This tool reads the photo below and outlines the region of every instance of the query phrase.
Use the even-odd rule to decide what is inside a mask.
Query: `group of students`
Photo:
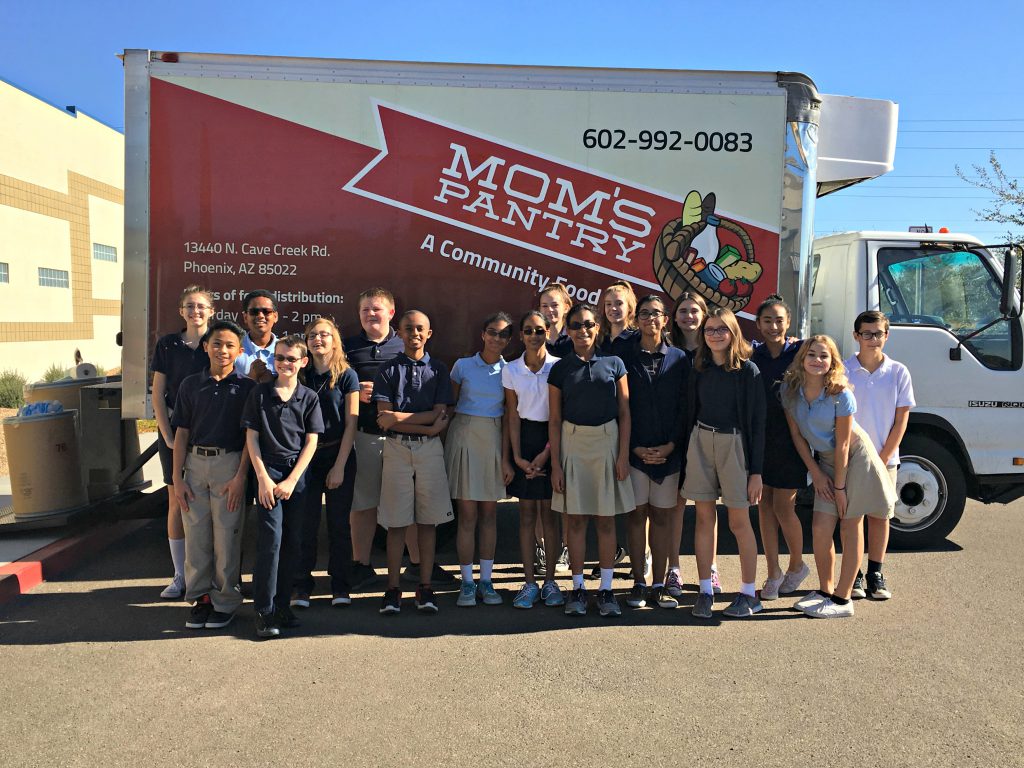
[[[449,368],[426,352],[432,328],[425,312],[408,309],[391,329],[395,297],[380,287],[359,294],[361,333],[342,342],[336,323],[323,317],[308,324],[303,336],[273,336],[276,308],[271,293],[255,290],[242,300],[248,332],[227,321],[212,321],[211,294],[192,285],[180,297],[184,331],[160,338],[154,357],[154,393],[169,499],[168,532],[176,576],[161,596],[192,601],[187,628],[218,628],[229,624],[241,602],[239,576],[245,503],[256,497],[258,525],[253,590],[258,636],[271,637],[298,623],[291,608],[309,608],[322,512],[326,508],[332,605],[343,606],[377,578],[368,557],[377,522],[387,529],[387,580],[380,613],[401,611],[403,579],[414,578],[418,611],[436,613],[435,582],[452,578],[434,562],[436,526],[452,520],[456,500],[460,607],[504,602],[493,583],[498,499],[518,497],[520,549],[525,581],[513,600],[513,607],[562,606],[567,615],[584,615],[591,603],[584,577],[587,526],[593,519],[598,545],[596,606],[603,617],[621,615],[611,579],[625,548],[617,546],[615,517],[624,513],[633,584],[626,605],[677,608],[683,593],[679,553],[686,500],[696,504],[695,548],[699,585],[693,616],[710,619],[717,592],[717,501],[721,499],[740,553],[740,592],[723,614],[750,617],[767,601],[798,591],[811,570],[803,561],[802,527],[794,509],[797,490],[814,485],[813,548],[820,586],[794,605],[813,618],[853,616],[852,597],[889,598],[883,566],[894,502],[898,447],[914,400],[908,369],[883,354],[889,323],[880,312],[862,312],[852,330],[859,352],[844,363],[832,338],[790,339],[790,309],[778,295],[767,298],[755,313],[761,344],[747,343],[732,311],[708,307],[699,294],[683,293],[670,308],[658,294],[637,298],[628,282],[616,282],[604,290],[599,307],[573,303],[562,285],[549,286],[516,324],[506,312],[491,314],[480,325],[480,351]],[[759,592],[755,588],[758,551],[748,511],[757,504],[768,575]],[[524,353],[507,364],[503,356],[517,326]],[[568,560],[572,588],[564,592],[556,578],[557,563]],[[869,518],[867,580],[860,569],[865,517]],[[833,535],[838,523],[844,552],[837,581]],[[788,568],[780,564],[779,529],[789,549]],[[401,571],[406,548],[412,565]]]

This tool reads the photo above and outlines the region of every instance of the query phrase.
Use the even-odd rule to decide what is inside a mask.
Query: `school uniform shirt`
[[[165,402],[168,409],[173,409],[180,384],[188,376],[201,372],[209,366],[209,359],[201,341],[194,350],[186,344],[180,333],[173,333],[161,337],[157,342],[151,364],[151,371],[161,373],[166,377]]]
[[[559,359],[567,357],[574,353],[574,346],[571,340],[564,329],[554,342],[546,341],[545,344],[548,354]]]
[[[681,470],[685,444],[686,405],[685,394],[691,366],[689,359],[682,350],[662,344],[652,353],[642,348],[638,334],[619,347],[627,373],[631,419],[629,464],[657,482]],[[669,442],[674,442],[675,448],[664,464],[646,464],[632,452],[634,448],[663,445]]]
[[[478,352],[472,356],[457,360],[451,371],[450,378],[452,382],[461,386],[455,412],[466,415],[493,418],[501,417],[504,413],[504,394],[502,384],[502,372],[508,363],[502,358],[493,364],[486,363]]]
[[[257,386],[256,382],[233,371],[219,381],[214,379],[207,370],[186,377],[179,386],[171,420],[172,427],[189,429],[188,445],[220,448],[233,452],[242,450],[245,439],[244,429],[240,425],[241,416],[252,390]]]
[[[413,360],[402,352],[380,369],[374,380],[373,401],[390,403],[395,411],[407,413],[418,413],[432,410],[436,404],[455,405],[449,373],[446,367],[426,354],[419,360]]]
[[[854,354],[844,362],[857,402],[856,422],[869,436],[877,451],[881,451],[894,424],[896,408],[916,406],[910,373],[904,364],[883,355],[882,364],[871,374],[860,363]],[[898,447],[886,466],[893,467],[898,466],[900,462]]]
[[[627,328],[614,338],[607,336],[602,340],[599,346],[600,351],[606,355],[614,355],[622,357],[622,350],[634,339],[640,337],[640,330]]]
[[[539,370],[534,372],[526,365],[525,357],[518,358],[507,365],[502,371],[502,387],[515,391],[517,398],[517,411],[520,418],[531,421],[544,422],[549,421],[549,404],[548,381],[551,368],[561,359],[548,354]]]
[[[345,396],[353,392],[359,392],[359,381],[353,368],[349,367],[344,370],[332,388],[330,381],[331,374],[329,370],[320,375],[310,362],[303,371],[305,385],[316,393],[319,399],[324,426],[321,442],[325,443],[340,440],[343,435],[345,427]]]
[[[354,368],[359,382],[373,381],[382,366],[404,351],[404,344],[392,328],[383,340],[376,342],[369,339],[363,331],[344,340],[343,344],[349,364]],[[359,408],[358,429],[363,432],[376,435],[383,434],[376,423],[377,411],[374,402],[366,403],[360,401]]]
[[[625,366],[620,357],[603,355],[596,350],[594,356],[587,362],[574,353],[555,364],[549,374],[548,383],[562,391],[562,420],[581,426],[598,426],[618,418],[617,381],[627,374]]]
[[[767,410],[770,425],[781,423],[784,428],[786,423],[779,393],[779,389],[786,371],[792,363],[804,340],[792,342],[786,340],[778,357],[773,358],[766,344],[762,343],[754,346],[751,360],[759,369],[761,376],[761,382],[765,389]],[[776,421],[781,418],[781,422]]]
[[[760,372],[755,364],[746,359],[738,371],[730,372],[712,363],[703,370],[694,369],[687,387],[687,411],[690,424],[700,421],[710,426],[725,429],[737,429],[741,432],[749,474],[762,474],[764,458],[766,411],[764,389],[760,380]]]
[[[273,357],[276,344],[278,340],[276,335],[272,334],[268,346],[264,348],[259,347],[251,340],[249,333],[244,333],[242,344],[242,351],[236,359],[234,365],[237,372],[243,375],[248,375],[253,361],[260,360],[265,363],[269,372],[276,374]]]
[[[257,431],[260,436],[259,444],[262,460],[266,463],[278,465],[291,463],[304,447],[306,434],[323,434],[324,426],[318,395],[300,382],[288,401],[282,401],[275,389],[274,381],[259,384],[252,390],[243,411],[241,423],[244,428]]]
[[[787,396],[788,388],[784,383],[782,389],[783,402],[787,410],[796,422],[802,435],[807,441],[812,450],[821,452],[834,450],[836,444],[835,437],[835,419],[839,417],[852,416],[857,412],[857,402],[854,395],[848,388],[836,395],[829,395],[824,391],[813,401],[808,403],[801,387],[794,399]]]

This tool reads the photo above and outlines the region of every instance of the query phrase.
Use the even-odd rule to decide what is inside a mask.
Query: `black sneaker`
[[[647,588],[645,584],[635,582],[626,600],[627,605],[632,608],[643,608],[647,603]],[[600,603],[600,592],[599,594],[599,605]]]
[[[420,568],[419,564],[410,563],[401,573],[400,580],[404,582],[418,585],[420,582]]]
[[[858,571],[852,590],[851,595],[852,599],[864,599],[867,595],[865,588],[865,580],[862,572]]]
[[[431,574],[431,581],[433,584],[449,586],[457,584],[457,577],[453,574],[448,572],[435,562]]]
[[[291,629],[299,627],[301,623],[287,604],[278,606],[274,614],[276,624],[281,628]]]
[[[191,608],[189,617],[184,626],[189,629],[204,629],[210,616],[213,612],[213,607],[209,595],[202,595]]]
[[[384,594],[381,608],[378,610],[382,614],[398,614],[401,609],[401,590],[398,588],[392,588],[387,590]]]
[[[335,592],[331,602],[332,607],[346,607],[352,605],[352,600],[350,594],[346,592]]]
[[[646,601],[649,606],[656,606],[667,609],[674,609],[678,607],[679,603],[677,599],[669,593],[665,587],[661,586],[653,589],[649,592]]]
[[[270,638],[279,636],[280,629],[276,621],[274,612],[261,613],[257,611],[256,618],[256,632],[258,637],[263,638]]]
[[[535,544],[535,566],[538,571],[542,572],[546,572],[546,553],[544,549],[540,544]]]
[[[420,585],[416,591],[415,602],[417,610],[428,613],[438,613],[438,608],[433,591],[429,585]]]
[[[368,591],[377,584],[379,578],[374,570],[370,565],[359,562],[355,562],[352,567],[351,576],[352,591],[357,592]]]
[[[884,575],[879,572],[869,572],[867,576],[867,596],[874,600],[887,600],[891,598],[891,592],[888,590]]]
[[[234,617],[234,612],[229,613],[225,612],[221,612],[214,610],[209,615],[205,625],[205,629],[219,629],[227,627],[232,621]]]

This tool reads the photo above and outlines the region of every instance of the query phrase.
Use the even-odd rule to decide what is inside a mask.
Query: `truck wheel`
[[[895,516],[891,522],[891,542],[902,547],[919,548],[938,544],[952,532],[962,516],[966,501],[966,485],[962,468],[949,451],[933,439],[920,435],[907,435],[899,446],[901,463],[897,481],[898,500],[895,509]]]

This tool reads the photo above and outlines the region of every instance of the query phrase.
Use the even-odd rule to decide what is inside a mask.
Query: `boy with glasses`
[[[238,372],[260,382],[268,381],[275,373],[273,358],[277,338],[273,332],[273,327],[279,317],[273,295],[268,291],[260,289],[249,292],[242,298],[243,320],[248,331],[244,336],[242,350],[235,363],[235,367]]]

